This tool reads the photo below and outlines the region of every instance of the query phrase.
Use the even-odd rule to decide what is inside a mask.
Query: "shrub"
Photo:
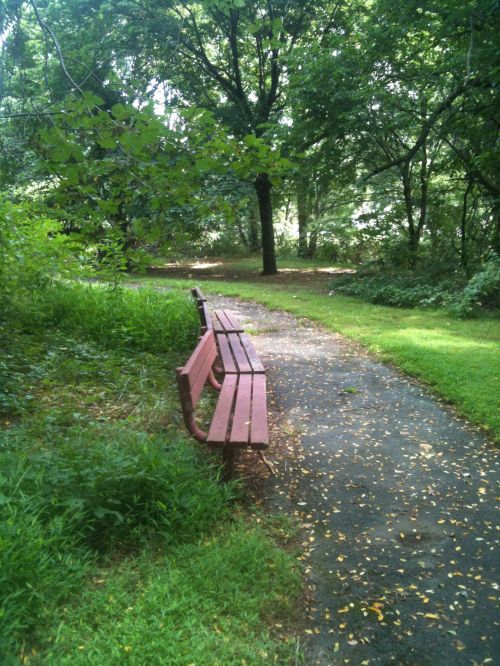
[[[448,303],[450,313],[459,318],[465,318],[473,316],[481,307],[500,307],[500,258],[494,253],[480,270],[472,277],[462,291],[449,299]]]
[[[336,278],[330,287],[337,293],[354,296],[376,304],[410,308],[444,307],[453,317],[462,318],[471,317],[485,308],[500,307],[500,259],[494,254],[465,285],[462,276],[432,279],[426,274],[374,274],[373,268],[361,269],[358,274]]]
[[[453,279],[434,283],[424,276],[406,275],[401,276],[387,275],[370,276],[362,274],[358,276],[352,276],[336,280],[332,285],[336,292],[348,295],[356,296],[377,304],[388,305],[395,307],[433,307],[445,304],[451,293],[458,288]]]
[[[16,204],[0,196],[0,307],[5,308],[10,301],[18,299],[21,291],[29,293],[34,289],[41,288],[62,277],[77,274],[79,267],[75,250],[79,249],[74,241],[62,232],[62,224],[34,211],[32,203]]]

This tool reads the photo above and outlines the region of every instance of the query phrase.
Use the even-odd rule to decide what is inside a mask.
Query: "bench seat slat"
[[[243,333],[235,333],[217,332],[216,337],[223,368],[225,373],[265,373],[265,369],[255,349],[251,343],[248,335]]]
[[[229,311],[225,310],[224,313],[231,327],[231,330],[235,332],[243,332],[244,329],[238,319]]]
[[[248,375],[239,375],[239,381],[236,402],[234,410],[233,419],[229,443],[245,445],[249,443],[250,417],[253,378],[253,377]]]
[[[227,434],[235,395],[237,387],[238,375],[228,375],[225,379],[223,383],[219,398],[208,434],[207,443],[212,444],[225,445],[227,438]]]
[[[265,369],[254,347],[250,341],[249,336],[243,333],[240,337],[241,342],[244,348],[253,372],[256,373],[264,373]]]
[[[217,332],[243,332],[243,328],[236,318],[234,317],[228,312],[224,310],[215,310],[216,321],[214,323],[214,327]]]
[[[256,447],[266,447],[268,443],[267,408],[266,391],[266,377],[262,374],[257,374],[253,376],[253,390],[251,416],[251,427],[250,444]]]
[[[245,348],[242,344],[240,337],[238,333],[228,333],[227,336],[231,350],[235,359],[237,367],[239,373],[252,373],[252,367],[248,359]]]
[[[217,334],[217,342],[219,346],[220,357],[222,361],[223,368],[225,373],[237,373],[237,367],[231,350],[230,343],[228,337],[224,334]]]

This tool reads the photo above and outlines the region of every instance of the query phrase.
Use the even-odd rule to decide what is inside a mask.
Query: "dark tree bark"
[[[309,237],[309,241],[307,251],[307,258],[314,259],[316,255],[318,235],[317,228],[314,228],[310,233]]]
[[[251,252],[259,252],[262,248],[259,232],[259,223],[260,219],[258,201],[253,199],[249,208],[249,219],[248,223],[249,233],[249,244]]]
[[[500,197],[496,197],[493,202],[493,224],[494,226],[491,247],[500,258]]]
[[[238,234],[243,245],[246,248],[247,252],[250,248],[250,242],[244,229],[243,230],[242,220],[241,220],[238,215],[235,221],[235,223],[236,229],[237,227]]]
[[[267,173],[259,173],[254,183],[257,195],[260,213],[263,261],[263,275],[273,275],[277,274],[277,266],[276,262],[272,204],[271,191],[272,185]]]
[[[461,265],[468,277],[469,275],[469,267],[467,241],[467,223],[468,201],[468,196],[472,187],[472,182],[469,178],[463,197],[462,213],[461,217],[460,234],[460,259]]]
[[[319,182],[316,188],[313,202],[310,205],[309,218],[314,218],[314,224],[309,235],[309,241],[307,253],[308,258],[313,259],[315,258],[317,250],[318,230],[319,221],[322,213],[322,207],[323,197],[326,195],[327,188]]]
[[[308,255],[308,247],[307,234],[309,210],[306,184],[302,180],[298,180],[296,189],[297,203],[298,233],[298,240],[297,255],[301,258],[306,258]]]

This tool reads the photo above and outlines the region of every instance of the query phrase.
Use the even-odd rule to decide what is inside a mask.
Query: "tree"
[[[183,0],[179,2],[145,2],[133,17],[126,15],[136,34],[144,35],[155,55],[156,76],[167,82],[176,91],[179,104],[194,104],[212,111],[232,136],[273,146],[276,142],[276,128],[285,110],[288,75],[285,64],[295,48],[309,36],[332,29],[334,8],[325,2],[304,2],[297,0],[259,0],[253,3],[242,0],[213,0],[207,1]],[[255,170],[254,185],[259,205],[263,256],[263,274],[270,275],[277,271],[274,243],[272,192],[273,182],[271,174],[265,170]]]

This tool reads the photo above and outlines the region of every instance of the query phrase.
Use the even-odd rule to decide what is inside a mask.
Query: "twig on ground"
[[[262,451],[259,451],[259,455],[263,463],[266,465],[273,476],[276,476],[276,473],[272,464],[266,458]]]

